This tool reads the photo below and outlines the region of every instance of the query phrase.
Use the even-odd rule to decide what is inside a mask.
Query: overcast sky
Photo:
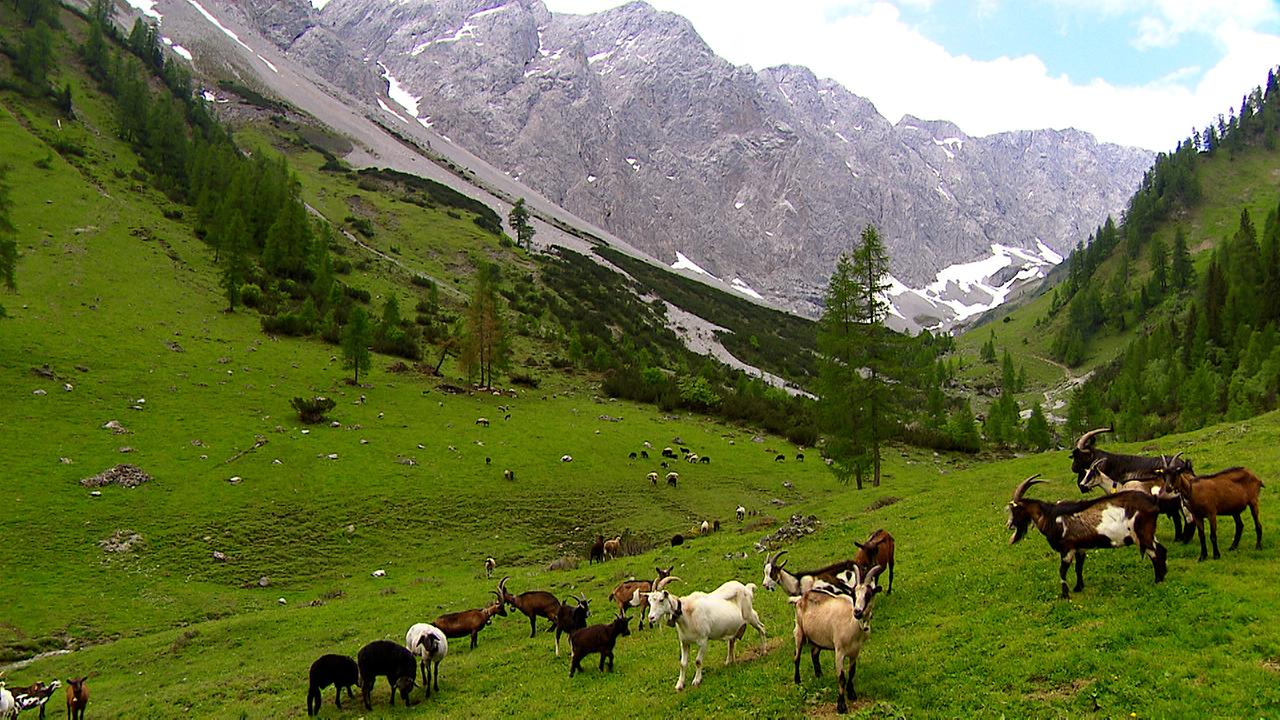
[[[984,135],[1005,130],[1072,127],[1088,131],[1103,140],[1159,150],[1171,150],[1175,143],[1239,102],[1245,93],[1264,82],[1268,69],[1280,63],[1280,2],[1273,0],[809,0],[648,0],[652,6],[685,15],[714,50],[732,62],[761,68],[784,63],[802,64],[871,100],[882,114],[894,123],[905,114],[953,121],[970,135]],[[624,4],[620,0],[544,0],[556,12],[593,12]]]

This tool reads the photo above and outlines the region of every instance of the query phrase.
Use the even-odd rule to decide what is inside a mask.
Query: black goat
[[[335,686],[335,705],[341,710],[341,692],[345,687],[349,699],[354,697],[352,687],[359,685],[359,668],[356,661],[345,655],[327,654],[317,659],[311,666],[309,672],[309,687],[307,699],[308,716],[319,714],[322,703],[321,691],[330,685]]]
[[[1023,494],[1031,485],[1046,482],[1033,475],[1020,483],[1015,489],[1008,507],[1009,517],[1007,527],[1013,531],[1009,544],[1016,543],[1024,537],[1030,524],[1034,522],[1054,550],[1060,553],[1061,598],[1069,598],[1066,576],[1072,562],[1076,563],[1076,593],[1083,589],[1083,567],[1086,549],[1120,547],[1137,543],[1142,553],[1152,560],[1157,584],[1163,580],[1167,570],[1167,549],[1156,540],[1155,533],[1159,508],[1155,499],[1147,493],[1126,491],[1091,500],[1051,502],[1024,498]]]
[[[593,562],[604,562],[604,545],[605,543],[603,535],[598,535],[589,552],[589,564]]]
[[[1134,480],[1145,480],[1156,479],[1158,470],[1163,468],[1165,458],[1126,455],[1109,452],[1095,448],[1097,436],[1114,431],[1112,427],[1093,429],[1081,435],[1071,453],[1072,461],[1072,471],[1077,475],[1077,484],[1083,486],[1087,472],[1097,463],[1097,469],[1119,484]],[[1082,492],[1087,491],[1082,487]]]
[[[361,685],[363,702],[367,710],[372,710],[371,694],[377,676],[387,676],[391,690],[391,705],[395,706],[395,696],[398,689],[406,706],[410,705],[409,696],[414,686],[417,672],[417,664],[411,651],[396,642],[385,640],[376,640],[365,645],[358,653],[357,661]]]
[[[552,621],[555,628],[555,654],[559,658],[559,643],[562,634],[569,636],[575,631],[586,627],[586,621],[590,615],[589,600],[584,596],[580,595],[572,598],[576,603],[572,607],[566,602],[559,605]]]
[[[571,678],[581,667],[581,660],[586,656],[598,652],[601,656],[599,668],[602,672],[607,658],[610,672],[614,670],[614,650],[618,636],[627,636],[631,634],[628,627],[629,617],[620,614],[613,622],[606,624],[599,624],[577,630],[570,634],[570,641],[572,649]]]
[[[685,540],[684,536],[680,534],[676,534],[671,537],[670,543],[672,547],[678,546],[683,544]]]

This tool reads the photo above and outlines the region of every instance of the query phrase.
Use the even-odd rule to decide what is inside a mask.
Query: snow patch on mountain
[[[677,250],[676,255],[676,262],[671,265],[672,268],[678,270],[685,269],[714,278],[716,277],[685,256]]]

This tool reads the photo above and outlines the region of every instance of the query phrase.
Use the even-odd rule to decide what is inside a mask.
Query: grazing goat
[[[640,457],[647,460],[649,459],[649,455],[647,451],[648,450],[644,450],[640,451]]]
[[[1082,483],[1090,467],[1098,460],[1102,460],[1101,470],[1121,483],[1136,479],[1148,479],[1154,477],[1156,470],[1163,467],[1163,458],[1126,455],[1108,452],[1094,447],[1098,435],[1114,431],[1112,426],[1091,430],[1081,435],[1071,453],[1072,461],[1072,472],[1076,473],[1078,483]]]
[[[575,602],[575,606],[570,606],[566,603],[561,603],[553,620],[553,625],[555,629],[555,654],[559,658],[559,643],[561,635],[571,635],[574,631],[586,627],[586,621],[590,616],[589,601],[585,596],[579,595],[572,598]]]
[[[786,459],[784,454],[779,453],[775,456],[774,461],[777,462],[782,462]]]
[[[720,529],[721,524],[720,520],[717,519],[712,522],[712,531],[717,533]]]
[[[795,460],[798,462],[802,462],[806,459],[803,453],[797,453],[795,456]]]
[[[658,472],[649,472],[646,477],[652,485],[656,486],[658,479]]]
[[[16,717],[17,712],[15,699],[12,693],[0,682],[0,720],[9,720],[9,718]]]
[[[665,447],[661,453],[662,457],[667,458],[675,459],[677,457],[674,451],[669,447]]]
[[[600,671],[604,670],[605,660],[608,659],[609,673],[614,671],[614,650],[618,636],[627,636],[631,634],[628,626],[629,618],[620,613],[613,622],[606,624],[599,624],[576,630],[570,634],[572,657],[570,675],[571,679],[577,671],[581,670],[581,661],[585,656],[595,653],[600,653]]]
[[[666,474],[666,480],[667,484],[671,487],[676,487],[679,479],[679,474],[673,471]]]
[[[477,644],[477,636],[481,629],[488,625],[495,615],[506,616],[505,601],[494,591],[490,591],[497,596],[497,600],[486,607],[445,614],[436,618],[431,624],[438,628],[450,639],[470,636],[470,648],[474,649]]]
[[[701,524],[699,530],[701,535],[707,535],[710,531],[710,525],[708,521],[704,520]]]
[[[865,543],[854,543],[859,549],[854,558],[855,564],[866,574],[871,567],[888,568],[888,586],[885,594],[891,594],[894,574],[894,560],[895,544],[893,536],[883,529],[878,529],[871,534]]]
[[[700,456],[696,454],[688,454],[685,459],[688,463],[692,464],[696,464],[700,460]]]
[[[561,456],[560,461],[563,463],[568,463],[574,461],[571,455],[566,454]]]
[[[597,538],[589,550],[589,564],[593,562],[604,562],[604,539],[602,535],[598,535]]]
[[[649,619],[651,623],[666,618],[668,625],[676,627],[681,650],[680,671],[675,690],[680,691],[684,689],[690,647],[696,643],[700,648],[695,659],[696,672],[692,683],[695,687],[701,684],[703,661],[708,640],[727,640],[728,650],[725,665],[733,663],[735,642],[742,637],[748,623],[758,631],[763,652],[766,640],[765,630],[752,606],[755,585],[729,580],[711,593],[695,592],[683,597],[676,596],[666,591],[664,586],[680,578],[672,576],[661,580],[649,597]]]
[[[1062,599],[1069,599],[1067,574],[1072,562],[1076,563],[1076,593],[1083,589],[1083,567],[1086,549],[1119,547],[1136,543],[1142,553],[1151,559],[1157,584],[1165,578],[1167,549],[1154,537],[1159,509],[1154,498],[1145,493],[1128,491],[1089,500],[1049,502],[1023,497],[1023,493],[1033,484],[1046,482],[1033,475],[1020,483],[1015,489],[1008,507],[1008,528],[1014,531],[1009,541],[1012,545],[1024,537],[1030,524],[1034,523],[1053,549],[1061,554],[1060,573]]]
[[[496,594],[506,604],[519,611],[529,619],[531,627],[530,638],[535,637],[537,617],[544,617],[554,626],[557,614],[561,604],[554,594],[540,590],[528,591],[514,596],[507,590],[506,585],[509,575],[500,580]]]
[[[429,697],[433,689],[438,692],[438,678],[440,662],[448,655],[448,640],[442,631],[430,624],[418,622],[407,631],[405,645],[414,655],[418,656],[425,696]]]
[[[710,464],[711,458],[708,456],[702,455],[704,456],[699,457],[698,462],[701,464]]]
[[[55,692],[57,688],[61,687],[61,681],[56,679],[46,686],[43,682],[37,682],[30,686],[23,688],[16,688],[12,690],[15,704],[15,716],[19,713],[39,706],[39,718],[43,720],[45,713],[45,705]]]
[[[840,574],[854,570],[857,566],[854,559],[847,559],[816,570],[792,573],[783,569],[787,561],[780,558],[788,551],[782,550],[767,558],[765,563],[763,584],[766,589],[772,591],[779,587],[790,596],[797,597],[802,594],[804,578],[811,577],[829,584],[839,583]],[[820,657],[820,646],[812,645],[811,652],[815,676],[821,676]]]
[[[676,534],[671,537],[670,543],[672,547],[678,546],[683,544],[685,540],[684,536],[680,534]]]
[[[476,419],[475,424],[487,427],[490,425],[490,421],[484,417],[480,417]]]
[[[620,556],[622,547],[621,536],[618,536],[613,539],[605,540],[603,547],[603,555],[605,559],[616,558]]]
[[[628,458],[629,460],[633,461],[637,460],[638,456],[636,452],[633,451],[629,453]]]
[[[89,698],[89,689],[86,681],[89,675],[78,678],[67,678],[66,696],[67,704],[67,715],[70,720],[83,720]],[[348,690],[350,698],[350,690]]]
[[[515,475],[513,471],[509,469],[505,469],[503,472],[503,476],[504,480],[511,481],[515,481]]]
[[[414,655],[406,648],[390,640],[376,640],[364,646],[358,653],[357,658],[363,701],[367,711],[372,709],[371,695],[377,676],[387,677],[391,691],[391,705],[395,706],[395,695],[398,690],[406,706],[410,705],[409,696],[415,684]]]
[[[309,670],[309,687],[307,699],[308,716],[319,714],[322,704],[321,691],[330,685],[335,686],[335,705],[341,710],[341,692],[345,688],[349,699],[354,697],[352,688],[359,685],[359,668],[357,662],[348,656],[336,654],[326,654],[314,661]],[[68,715],[73,717],[71,712],[72,698],[72,687],[68,685]]]
[[[632,579],[619,583],[610,595],[611,599],[618,604],[618,611],[620,615],[625,615],[628,608],[633,607],[646,607],[648,594],[657,583],[671,575],[674,565],[664,569],[655,566],[656,577],[653,581]],[[645,623],[642,618],[636,629],[644,629]]]
[[[741,522],[744,520],[746,513],[746,509],[742,505],[738,505],[736,509],[736,516],[738,521]]]
[[[1233,516],[1235,523],[1235,535],[1229,550],[1237,549],[1243,530],[1242,514],[1246,507],[1251,513],[1255,527],[1256,540],[1254,549],[1261,549],[1262,529],[1259,518],[1259,493],[1264,484],[1251,470],[1241,467],[1233,467],[1211,475],[1196,476],[1189,462],[1174,468],[1172,460],[1165,471],[1167,487],[1180,495],[1191,513],[1193,523],[1198,535],[1201,551],[1199,561],[1205,560],[1207,556],[1204,527],[1205,518],[1209,520],[1214,559],[1220,559],[1217,537],[1217,517],[1225,515]]]
[[[854,585],[849,593],[814,590],[814,579],[805,578],[803,594],[788,600],[796,606],[794,634],[795,644],[794,663],[794,683],[800,684],[800,660],[803,647],[808,643],[814,647],[833,650],[836,656],[837,680],[837,713],[844,713],[848,711],[846,698],[856,700],[855,678],[858,655],[870,631],[869,625],[874,597],[880,590],[875,581],[883,568],[878,565],[864,575],[858,567],[853,570]],[[847,657],[851,661],[847,674],[844,661]]]
[[[484,564],[486,579],[491,579],[492,574],[496,566],[496,560],[491,557],[487,557]]]
[[[1125,491],[1138,491],[1148,493],[1155,498],[1163,514],[1169,517],[1174,525],[1176,539],[1184,540],[1183,520],[1185,516],[1190,531],[1190,514],[1184,516],[1185,509],[1181,498],[1176,491],[1165,487],[1164,476],[1165,471],[1157,468],[1150,479],[1131,479],[1125,482],[1118,482],[1102,471],[1107,459],[1100,458],[1092,464],[1078,485],[1081,492],[1086,493],[1096,487],[1100,487],[1108,494]],[[1179,471],[1187,463],[1175,455],[1169,469]],[[1187,534],[1185,541],[1191,539]]]

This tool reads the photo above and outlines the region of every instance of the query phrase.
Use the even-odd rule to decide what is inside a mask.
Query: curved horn
[[[768,563],[774,567],[779,569],[783,566],[778,562],[782,555],[786,554],[787,550],[780,550],[768,559]]]
[[[1094,429],[1087,432],[1080,436],[1076,444],[1076,449],[1083,451],[1090,449],[1095,441],[1094,438],[1098,435],[1113,432],[1113,428],[1109,426],[1107,427]]]
[[[1015,489],[1012,496],[1012,502],[1017,502],[1021,500],[1024,492],[1033,485],[1048,482],[1044,480],[1038,480],[1040,474],[1035,474],[1022,481]]]
[[[870,552],[870,548],[865,544],[861,543],[857,541],[853,541],[855,545],[862,550]]]
[[[666,586],[672,582],[682,580],[678,577],[673,575],[667,577],[660,580],[655,587],[655,591],[660,591],[664,590]]]
[[[510,576],[504,576],[500,581],[498,585],[500,596],[509,593],[507,592],[505,585]]]
[[[863,581],[863,584],[873,584],[880,574],[886,567],[882,565],[875,565],[868,573],[866,577]]]
[[[574,599],[578,604],[580,606],[586,605],[590,602],[583,594],[579,593]]]

